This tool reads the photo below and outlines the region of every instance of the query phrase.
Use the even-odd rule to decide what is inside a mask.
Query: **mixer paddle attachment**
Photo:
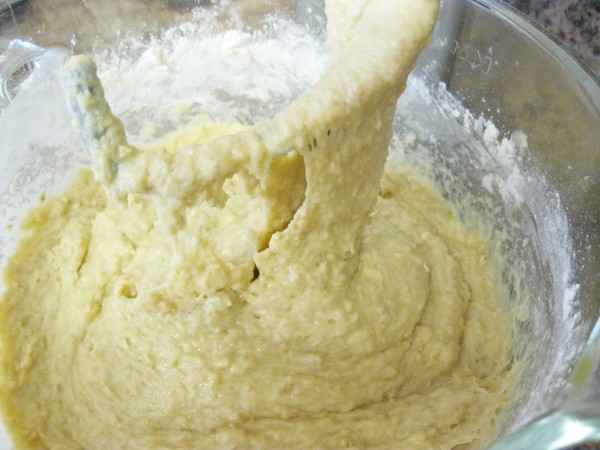
[[[85,146],[92,156],[98,174],[104,184],[110,184],[116,176],[119,164],[127,158],[132,156],[139,151],[127,142],[123,124],[112,112],[105,98],[103,87],[97,75],[97,68],[95,63],[89,56],[78,55],[70,58],[65,65],[62,72],[62,82],[65,89],[71,111],[74,116]]]

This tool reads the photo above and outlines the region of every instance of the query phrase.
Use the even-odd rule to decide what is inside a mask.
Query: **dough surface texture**
[[[82,449],[289,448],[425,448],[482,447],[494,436],[496,423],[509,395],[509,319],[500,304],[505,294],[486,260],[487,240],[466,230],[450,206],[429,182],[407,168],[386,162],[395,106],[415,59],[430,37],[439,5],[435,0],[364,0],[347,9],[345,0],[328,1],[330,63],[320,82],[272,119],[252,127],[214,123],[180,133],[145,149],[122,146],[118,135],[105,135],[91,169],[83,169],[65,192],[48,199],[29,213],[24,223],[25,236],[4,271],[6,289],[0,307],[2,358],[1,406],[6,424],[19,448]]]

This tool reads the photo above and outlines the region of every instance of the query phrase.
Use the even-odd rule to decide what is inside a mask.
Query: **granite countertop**
[[[504,0],[509,4],[527,15],[560,41],[583,62],[587,65],[596,76],[600,79],[600,0]]]

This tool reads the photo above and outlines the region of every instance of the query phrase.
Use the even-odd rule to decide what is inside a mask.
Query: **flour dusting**
[[[458,210],[459,214],[468,225],[490,236],[489,260],[496,264],[509,291],[507,306],[513,311],[516,333],[514,358],[527,360],[520,389],[523,393],[513,407],[515,411],[507,428],[514,429],[549,408],[561,389],[579,345],[570,332],[581,319],[574,300],[579,287],[573,283],[572,244],[567,217],[559,196],[530,161],[526,134],[520,130],[501,130],[485,117],[475,117],[450,94],[443,83],[429,85],[421,78],[414,76],[409,79],[407,90],[400,100],[396,122],[395,154],[401,163],[411,165],[431,179]],[[539,342],[549,343],[540,347]]]

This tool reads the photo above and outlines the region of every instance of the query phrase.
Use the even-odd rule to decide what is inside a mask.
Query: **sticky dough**
[[[29,213],[24,223],[25,236],[5,269],[6,290],[0,308],[2,351],[1,403],[5,422],[19,448],[85,449],[284,448],[300,447],[445,448],[481,447],[492,438],[511,387],[508,367],[510,342],[508,319],[500,306],[504,292],[486,261],[487,241],[467,231],[433,186],[409,169],[385,164],[396,101],[417,55],[430,36],[439,4],[432,0],[375,0],[351,3],[328,1],[330,64],[319,83],[273,119],[250,128],[217,124],[179,133],[169,141],[95,159],[96,175],[83,169],[65,192],[49,199]]]

